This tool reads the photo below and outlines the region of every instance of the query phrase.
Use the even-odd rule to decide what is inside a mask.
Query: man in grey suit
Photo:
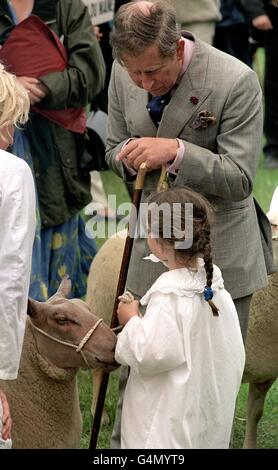
[[[143,200],[156,188],[162,164],[167,166],[170,184],[190,187],[208,198],[215,208],[215,218],[212,228],[213,261],[221,268],[226,288],[232,295],[238,312],[242,332],[244,339],[247,331],[249,306],[253,292],[267,284],[267,270],[273,271],[270,227],[264,214],[254,202],[252,190],[261,147],[262,129],[262,98],[260,86],[255,73],[243,63],[203,42],[190,33],[180,33],[173,8],[161,2],[138,1],[126,4],[118,11],[111,36],[111,42],[115,59],[110,80],[107,144],[107,162],[113,170],[128,182],[144,161],[151,171],[146,175]],[[128,275],[127,289],[140,298],[155,280],[166,269],[159,263],[151,263],[142,259],[149,253],[145,239],[135,239]],[[164,95],[162,101],[166,100],[169,93],[170,100],[163,113],[160,121],[153,122],[150,98]],[[261,219],[259,225],[257,214],[259,210]]]

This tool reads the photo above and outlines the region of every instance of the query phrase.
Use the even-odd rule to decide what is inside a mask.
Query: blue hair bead
[[[213,292],[211,287],[206,286],[204,290],[204,297],[206,301],[208,301],[212,299],[213,297]]]

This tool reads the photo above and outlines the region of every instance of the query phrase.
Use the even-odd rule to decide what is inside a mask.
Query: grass
[[[257,447],[261,449],[278,449],[278,435],[277,431],[278,427],[277,425],[278,421],[278,381],[276,381],[271,388],[267,396],[264,409],[264,413],[258,427],[258,432]],[[243,447],[246,419],[246,406],[248,390],[248,384],[242,384],[240,390],[238,397],[233,440],[233,448],[237,449]]]
[[[92,421],[90,409],[91,408],[92,386],[92,373],[88,370],[81,370],[78,375],[80,403],[83,419],[83,432],[81,440],[81,448],[89,448]],[[109,416],[110,424],[101,427],[98,438],[98,448],[107,449],[110,447],[110,441],[115,415],[118,392],[118,386],[119,370],[118,370],[110,374],[108,387],[105,402],[105,406]]]
[[[254,186],[254,195],[266,213],[269,209],[269,207],[274,190],[278,184],[278,169],[274,170],[268,170],[263,167],[263,157],[261,157],[258,171],[255,179]]]

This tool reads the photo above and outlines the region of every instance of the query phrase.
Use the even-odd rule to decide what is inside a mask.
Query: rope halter
[[[85,335],[81,340],[79,344],[77,345],[59,339],[47,333],[43,330],[37,327],[31,322],[31,326],[37,331],[43,335],[56,342],[75,349],[77,353],[81,352],[80,353],[86,366],[90,369],[90,366],[87,360],[83,351],[82,350],[84,346],[88,341],[101,322],[104,320],[101,317],[94,325]]]

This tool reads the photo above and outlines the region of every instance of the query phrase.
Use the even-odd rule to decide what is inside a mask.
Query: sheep
[[[244,448],[256,448],[257,424],[263,412],[264,401],[268,391],[278,375],[278,321],[277,317],[278,305],[278,272],[269,276],[269,283],[267,287],[254,294],[251,305],[250,316],[246,345],[246,363],[243,382],[249,383],[246,430]],[[125,241],[124,232],[120,232],[105,242],[93,260],[88,278],[87,303],[96,314],[100,313],[104,320],[109,325],[113,309],[118,278]],[[94,414],[99,385],[100,374],[97,370],[93,370],[93,382],[94,386],[92,402],[92,414]],[[278,266],[278,241],[273,240],[273,246],[276,257],[276,266]],[[102,425],[108,422],[107,412],[103,410]],[[99,273],[105,273],[105,284],[102,277]]]
[[[257,430],[257,426],[263,414],[264,403],[267,393],[275,381],[278,376],[278,319],[277,315],[278,309],[278,272],[269,276],[268,286],[255,293],[252,299],[249,323],[246,341],[246,363],[242,383],[249,383],[249,389],[247,403],[247,411],[246,428],[243,448],[256,448]],[[278,240],[273,239],[273,248],[275,264],[278,268]],[[273,226],[273,234],[275,229]]]
[[[79,403],[76,375],[80,367],[87,368],[100,367],[107,371],[112,371],[119,365],[115,364],[114,353],[117,338],[110,328],[93,315],[85,303],[78,299],[66,299],[70,289],[69,281],[64,280],[56,294],[44,304],[29,299],[28,312],[30,316],[27,320],[18,378],[10,381],[0,381],[0,386],[6,393],[10,406],[13,423],[13,448],[47,449],[54,448],[79,448],[82,429],[82,420]],[[80,345],[80,354],[74,345]]]

